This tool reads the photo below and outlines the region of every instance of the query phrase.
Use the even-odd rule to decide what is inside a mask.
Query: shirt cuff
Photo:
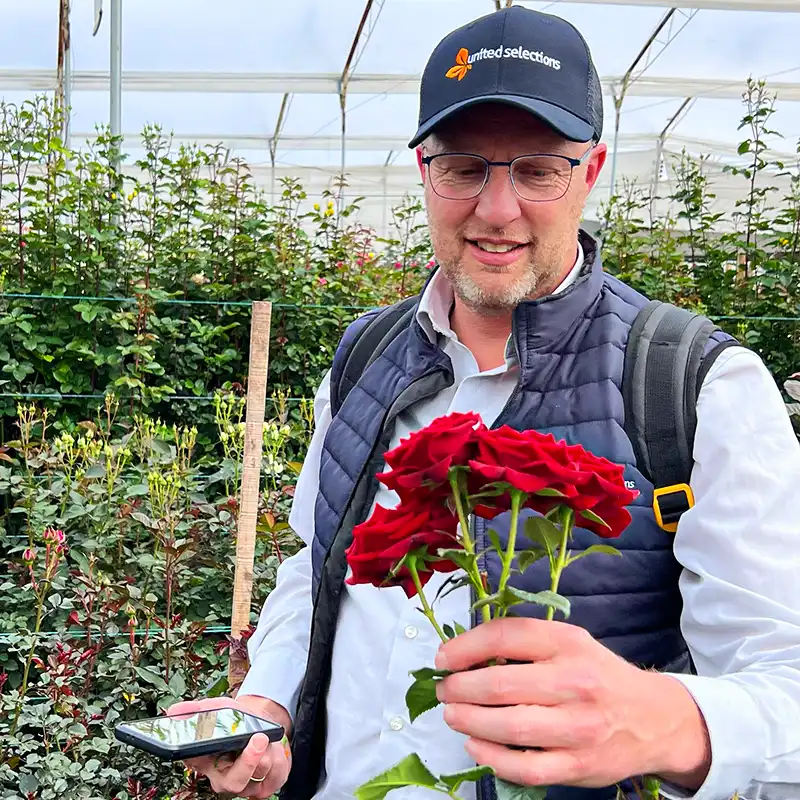
[[[271,652],[261,652],[249,669],[237,693],[239,695],[254,695],[268,699],[282,706],[288,713],[294,725],[300,690],[307,663],[292,659],[288,659],[276,650]]]
[[[763,764],[768,738],[764,722],[755,702],[746,689],[724,677],[712,677],[684,674],[670,674],[674,678],[681,682],[693,697],[704,718],[709,734],[711,750],[711,767],[705,781],[699,789],[693,791],[662,782],[661,794],[669,800],[728,800],[738,792],[746,790]]]

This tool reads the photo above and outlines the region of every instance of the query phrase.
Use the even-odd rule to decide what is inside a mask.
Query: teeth
[[[500,253],[508,252],[516,248],[518,245],[504,244],[497,244],[486,242],[476,242],[477,246],[481,249],[487,252]]]

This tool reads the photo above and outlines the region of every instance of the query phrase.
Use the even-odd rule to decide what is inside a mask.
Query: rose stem
[[[570,508],[563,507],[561,515],[562,535],[557,562],[552,573],[551,587],[551,591],[555,593],[557,592],[561,575],[566,565],[567,555],[567,545],[572,529],[574,517],[573,512]],[[555,609],[551,606],[547,609],[547,620],[553,620]]]
[[[442,641],[445,642],[449,641],[435,618],[434,613],[425,596],[418,572],[415,559],[411,557],[407,565],[422,605],[424,615],[428,618]]]
[[[469,525],[463,505],[458,471],[451,471],[448,477],[457,511],[465,550],[470,556],[475,554],[474,545],[470,537]],[[472,560],[473,568],[468,574],[479,600],[488,596],[483,584],[477,565],[477,560]],[[485,604],[481,609],[483,621],[487,622],[491,621],[491,610],[489,604]]]
[[[502,603],[502,596],[510,576],[511,566],[515,555],[516,537],[517,537],[519,513],[524,493],[517,489],[512,489],[510,493],[511,499],[511,519],[507,546],[505,554],[501,555],[502,561],[502,569],[498,587],[498,594],[500,594]],[[504,606],[501,615],[504,616],[507,609]]]

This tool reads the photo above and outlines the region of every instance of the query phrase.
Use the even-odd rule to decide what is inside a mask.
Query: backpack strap
[[[626,348],[622,390],[625,409],[625,429],[632,444],[639,469],[654,484],[654,509],[659,526],[674,533],[680,516],[694,504],[690,481],[693,465],[693,447],[697,421],[696,400],[708,370],[721,352],[729,346],[739,343],[734,340],[723,342],[706,353],[709,338],[720,329],[704,316],[660,301],[651,301],[638,315],[631,329]]]
[[[333,416],[337,414],[349,392],[356,384],[363,373],[389,345],[400,332],[407,328],[411,321],[419,297],[415,295],[378,311],[360,330],[344,352],[337,353],[337,359],[341,359],[342,367],[338,374],[338,380],[332,379],[330,388],[331,396],[331,412]]]

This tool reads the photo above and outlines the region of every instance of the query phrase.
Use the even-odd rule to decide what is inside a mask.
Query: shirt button
[[[389,723],[390,728],[394,731],[400,731],[404,727],[404,723],[402,718],[398,716],[394,716]]]
[[[409,639],[414,639],[418,633],[418,629],[414,626],[410,625],[405,628],[404,633],[405,637]]]

